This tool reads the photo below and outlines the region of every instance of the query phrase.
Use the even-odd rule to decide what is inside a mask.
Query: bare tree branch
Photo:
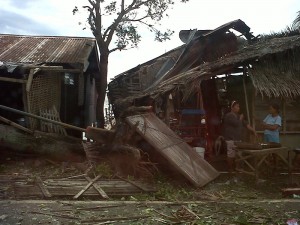
[[[133,0],[133,1],[128,7],[125,11],[127,11],[127,13],[136,9],[137,9],[143,5],[144,5],[149,2],[154,1],[152,0],[141,1],[139,4],[136,4],[137,0]]]
[[[109,49],[109,53],[111,53],[117,50],[127,50],[135,48],[133,47],[128,48],[124,47],[118,47],[114,48],[110,50]]]
[[[92,7],[88,6],[83,6],[83,8],[87,9],[89,11],[88,22],[90,26],[92,31],[95,32],[97,28],[96,27],[94,23],[95,19],[95,17],[93,13],[93,9],[94,10]]]
[[[131,4],[124,10],[121,10],[121,11],[118,16],[116,20],[111,24],[104,33],[103,36],[103,38],[106,38],[105,42],[109,43],[111,42],[113,35],[117,27],[120,23],[122,20],[123,16],[134,10],[139,8],[141,6],[153,0],[149,0],[143,1],[138,4],[136,4],[137,2],[137,0],[133,0]]]
[[[125,0],[122,0],[121,5],[121,11],[124,11],[125,4]]]
[[[144,16],[139,18],[140,19],[131,19],[127,17],[128,18],[123,18],[121,22],[139,22],[144,19],[148,17],[149,17],[151,16],[147,13],[148,14]]]
[[[103,39],[102,32],[102,23],[101,6],[101,0],[96,0],[95,7],[94,6],[95,20],[95,26],[97,27],[98,31],[96,31],[97,39],[100,43],[99,44],[103,45],[105,40]],[[92,0],[88,0],[90,1]]]

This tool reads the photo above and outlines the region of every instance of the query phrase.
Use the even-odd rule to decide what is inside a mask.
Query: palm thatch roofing
[[[261,93],[270,97],[273,96],[291,97],[300,95],[300,67],[299,62],[300,54],[300,34],[293,36],[261,40],[244,46],[240,49],[215,61],[205,63],[186,72],[178,74],[168,79],[157,85],[154,91],[142,93],[131,98],[133,99],[137,99],[148,96],[157,97],[180,87],[185,89],[187,96],[200,87],[201,80],[209,79],[215,76],[225,74],[230,74],[235,68],[247,66],[254,86]]]

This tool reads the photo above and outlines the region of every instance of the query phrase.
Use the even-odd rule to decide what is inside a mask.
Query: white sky
[[[236,19],[242,19],[250,28],[254,35],[279,31],[283,30],[287,26],[291,24],[300,9],[300,0],[190,0],[187,4],[177,3],[174,7],[174,9],[169,11],[169,18],[166,18],[161,22],[163,26],[175,31],[170,41],[162,43],[154,42],[154,37],[147,33],[142,34],[142,42],[139,46],[139,48],[120,52],[118,51],[111,54],[109,60],[109,78],[115,77],[114,76],[162,54],[182,44],[178,36],[179,31],[183,29],[213,29],[223,24]],[[31,35],[87,36],[92,37],[92,32],[85,30],[77,23],[85,21],[85,14],[79,14],[73,17],[72,10],[75,5],[81,5],[87,3],[87,0],[1,0],[0,19],[0,33]]]

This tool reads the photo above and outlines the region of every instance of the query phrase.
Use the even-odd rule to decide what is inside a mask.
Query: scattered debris
[[[23,198],[34,197],[44,197],[48,198],[61,196],[72,197],[77,200],[80,196],[91,197],[96,197],[100,195],[102,199],[106,199],[110,196],[130,196],[134,194],[143,193],[148,193],[155,192],[156,188],[152,185],[144,182],[138,181],[131,181],[129,182],[124,179],[98,179],[101,177],[100,175],[93,179],[90,178],[86,179],[79,178],[65,179],[47,179],[43,181],[38,179],[38,182],[34,182],[30,180],[24,178],[14,182],[13,184],[15,196]]]

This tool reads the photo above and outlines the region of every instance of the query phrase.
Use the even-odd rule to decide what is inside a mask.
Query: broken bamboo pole
[[[13,122],[13,121],[7,119],[1,116],[0,117],[0,121],[4,122],[16,128],[29,133],[31,134],[35,133],[33,131],[18,124]]]
[[[53,160],[63,161],[69,160],[78,162],[82,161],[84,153],[82,146],[82,140],[78,138],[74,138],[67,136],[57,135],[53,135],[41,132],[35,131],[33,135],[29,135],[20,131],[13,127],[8,125],[0,124],[0,154],[8,153],[9,154],[24,154],[30,155],[34,154],[39,155],[44,155]],[[10,148],[10,151],[5,150]]]
[[[63,126],[63,127],[72,129],[77,130],[83,132],[84,132],[87,130],[85,129],[68,124],[62,122],[56,121],[46,118],[33,114],[19,110],[15,109],[2,105],[0,105],[0,109],[6,110],[12,112],[26,116],[41,120],[45,121],[58,125]]]

